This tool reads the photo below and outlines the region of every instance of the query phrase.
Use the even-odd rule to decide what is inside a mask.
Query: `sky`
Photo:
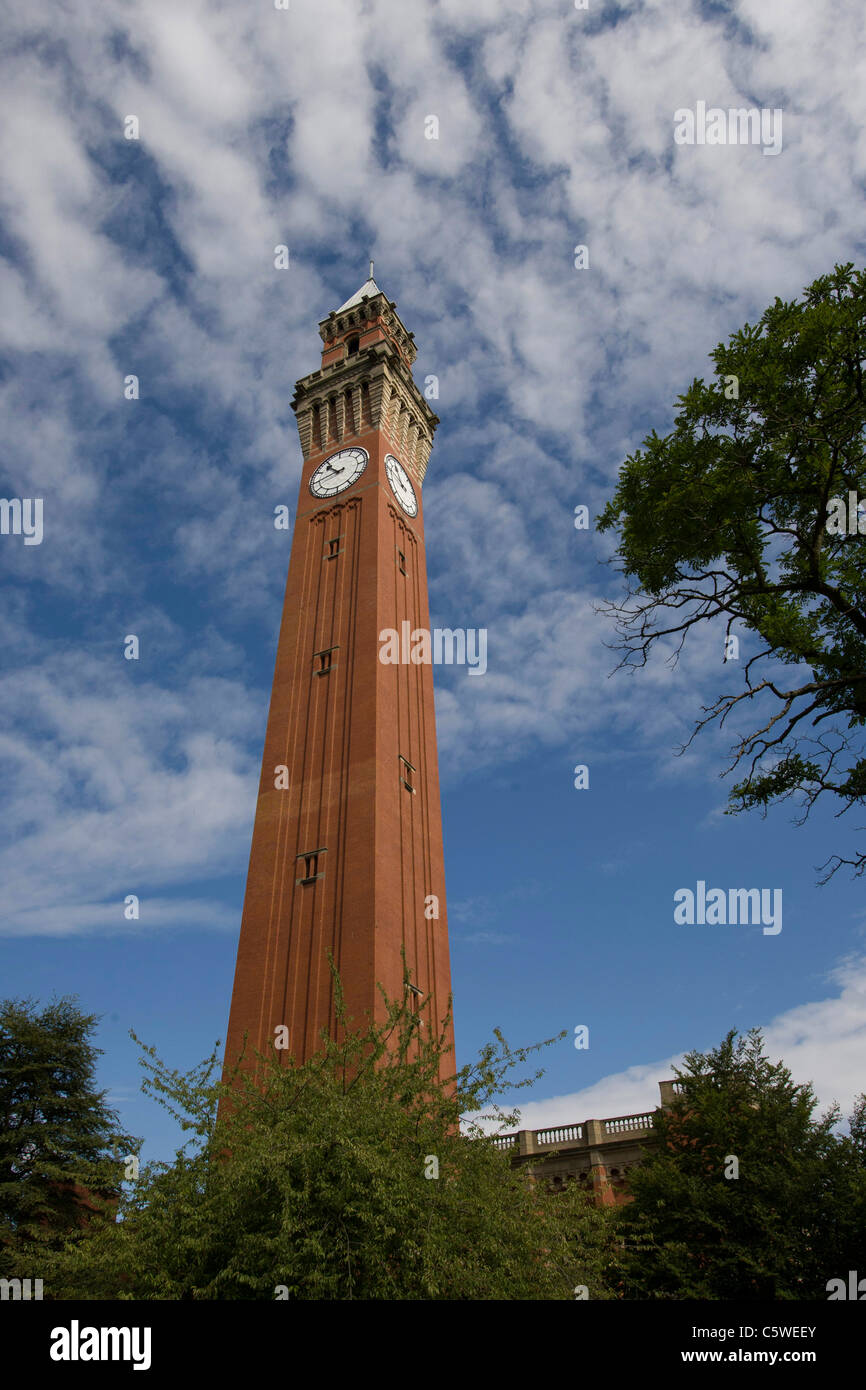
[[[863,885],[843,870],[819,887],[818,865],[857,846],[857,823],[820,807],[799,827],[788,804],[766,816],[726,816],[728,734],[706,731],[679,757],[701,708],[736,679],[715,627],[693,633],[680,662],[616,673],[615,632],[601,605],[624,596],[611,534],[594,530],[623,462],[651,430],[670,431],[679,393],[713,371],[708,352],[779,297],[789,301],[837,263],[865,261],[866,67],[860,4],[757,0],[727,4],[548,0],[319,0],[114,3],[72,0],[48,12],[3,1],[0,221],[0,497],[43,500],[43,536],[0,535],[0,996],[39,1000],[71,994],[100,1019],[98,1079],[147,1158],[171,1156],[177,1131],[141,1090],[136,1035],[180,1071],[194,1066],[224,1039],[291,532],[274,529],[274,508],[295,510],[302,459],[290,403],[295,381],[320,364],[317,324],[374,273],[418,343],[415,381],[437,376],[439,426],[423,490],[432,626],[487,629],[487,671],[434,668],[458,1064],[470,1061],[498,1026],[513,1046],[554,1038],[519,1122],[528,1128],[645,1111],[686,1051],[714,1048],[730,1029],[764,1028],[768,1053],[845,1111],[866,1085],[866,945]],[[782,930],[676,923],[673,895],[697,884],[782,891]],[[774,144],[680,144],[675,114],[701,104],[775,112]],[[139,920],[123,916],[128,894],[140,898]],[[139,660],[123,657],[128,634],[139,637]],[[576,506],[589,507],[590,529],[575,528]]]

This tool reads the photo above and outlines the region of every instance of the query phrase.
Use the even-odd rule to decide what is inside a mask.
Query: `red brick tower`
[[[330,949],[343,982],[347,1015],[362,1027],[367,1012],[379,1021],[385,1014],[377,982],[393,1000],[403,998],[402,946],[411,975],[411,1006],[432,995],[425,1017],[440,1028],[448,1009],[450,978],[432,671],[431,664],[382,664],[380,633],[430,628],[421,489],[438,420],[412,379],[415,342],[372,277],[344,305],[321,322],[322,367],[298,381],[293,402],[304,460],[270,705],[227,1037],[226,1065],[235,1062],[248,1032],[247,1049],[270,1053],[279,1026],[289,1028],[288,1050],[301,1062],[318,1050],[320,1029],[336,1034],[332,981],[326,955]]]

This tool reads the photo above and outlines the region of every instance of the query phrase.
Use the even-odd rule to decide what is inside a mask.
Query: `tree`
[[[677,1075],[681,1090],[670,1110],[657,1113],[658,1151],[630,1174],[633,1202],[620,1212],[624,1251],[621,1292],[629,1298],[768,1299],[825,1298],[826,1281],[864,1256],[863,1218],[866,1211],[864,1169],[851,1140],[834,1138],[838,1108],[813,1118],[816,1101],[810,1085],[795,1085],[787,1068],[766,1058],[760,1029],[740,1037],[732,1030],[715,1051],[689,1053]]]
[[[656,643],[675,643],[671,661],[676,662],[688,632],[700,623],[723,622],[726,640],[736,624],[758,638],[757,649],[739,669],[727,660],[725,672],[742,669],[743,684],[704,707],[690,738],[715,720],[721,728],[735,711],[753,708],[751,730],[738,736],[727,771],[744,773],[730,792],[729,815],[796,796],[801,803],[800,825],[825,793],[841,801],[840,815],[866,798],[866,760],[862,733],[866,712],[866,407],[863,372],[866,355],[866,273],[848,263],[812,283],[798,302],[775,301],[755,326],[747,325],[711,353],[717,380],[696,379],[679,401],[674,430],[663,438],[652,432],[622,467],[615,493],[598,521],[599,530],[616,529],[621,539],[616,554],[630,583],[627,601],[602,606],[616,621],[623,667],[643,666]],[[866,868],[866,851],[849,858],[834,854],[824,865],[824,883],[845,862],[858,877]]]
[[[444,1087],[439,1082],[443,1040],[404,1005],[389,1004],[386,1023],[343,1034],[339,1043],[323,1035],[321,1053],[299,1066],[288,1056],[261,1058],[256,1081],[239,1071],[230,1086],[210,1079],[217,1068],[217,1052],[188,1076],[168,1070],[150,1048],[144,1048],[145,1089],[162,1101],[192,1134],[171,1164],[149,1164],[123,1202],[116,1226],[79,1232],[47,1270],[59,1295],[132,1299],[346,1300],[573,1299],[576,1285],[587,1285],[593,1297],[605,1297],[604,1271],[610,1257],[610,1220],[577,1192],[555,1197],[520,1173],[475,1121],[461,1130],[460,1115],[478,1111],[514,1083],[506,1075],[535,1049],[510,1050],[501,1035]],[[346,1028],[338,989],[338,1015]]]
[[[136,1141],[119,1130],[117,1114],[105,1105],[105,1092],[94,1089],[94,1065],[99,1052],[88,1040],[97,1016],[82,1014],[71,997],[53,1001],[39,1013],[33,1000],[7,1000],[0,1003],[0,1270],[14,1274],[37,1252],[79,1226],[94,1213],[107,1211],[120,1186],[124,1170],[114,1153],[133,1153]]]
[[[849,1133],[851,1141],[854,1146],[862,1165],[866,1168],[866,1093],[862,1093],[855,1098],[855,1106],[849,1121]]]

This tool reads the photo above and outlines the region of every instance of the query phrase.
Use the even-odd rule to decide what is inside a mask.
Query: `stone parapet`
[[[594,1193],[596,1200],[605,1205],[626,1199],[625,1180],[629,1169],[641,1160],[654,1144],[655,1111],[645,1111],[628,1115],[586,1120],[579,1123],[499,1135],[494,1140],[496,1146],[509,1153],[515,1166],[529,1166],[533,1176],[545,1178],[555,1187],[575,1178]],[[668,1080],[659,1083],[661,1108],[668,1108],[680,1090],[680,1083]]]

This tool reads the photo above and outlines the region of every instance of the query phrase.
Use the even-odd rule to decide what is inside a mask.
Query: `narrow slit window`
[[[401,574],[405,575],[407,574],[405,560],[405,554],[398,550],[397,554],[398,556],[398,567]]]
[[[354,417],[353,396],[351,388],[347,388],[344,393],[344,430],[345,434],[350,435],[356,433]]]
[[[327,545],[328,547],[326,557],[328,559],[336,558],[341,553],[340,546],[341,536],[336,537],[328,540]]]
[[[324,869],[320,868],[321,858],[326,851],[324,847],[312,851],[304,852],[297,857],[297,862],[302,872],[302,876],[296,880],[296,884],[303,885],[313,883],[324,875]]]
[[[413,765],[400,755],[399,758],[399,765],[400,779],[404,788],[411,793],[415,795],[416,789],[415,783],[416,777],[416,770]]]
[[[314,674],[318,677],[329,673],[334,667],[333,653],[340,649],[336,647],[320,651],[314,654]]]

